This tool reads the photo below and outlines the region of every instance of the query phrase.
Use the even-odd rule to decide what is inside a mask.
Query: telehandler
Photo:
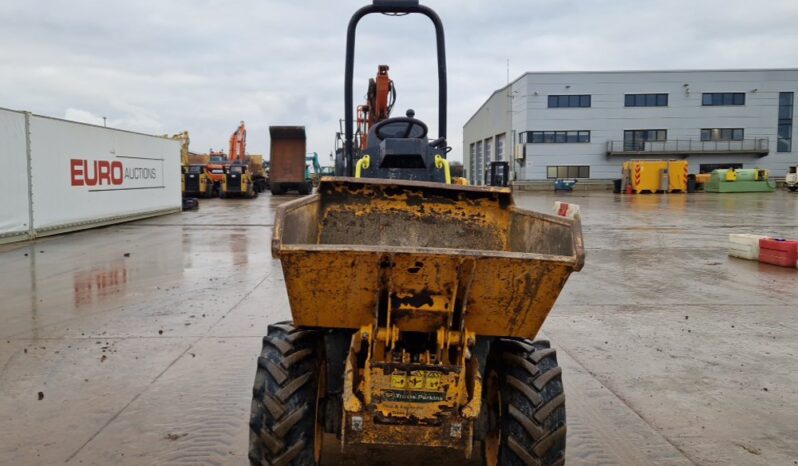
[[[338,164],[336,177],[323,177],[316,193],[281,205],[276,212],[271,253],[281,260],[293,321],[270,325],[257,364],[251,409],[249,458],[252,465],[319,465],[324,432],[336,434],[344,451],[359,451],[358,447],[394,446],[448,449],[469,459],[476,449],[487,465],[564,465],[566,426],[563,384],[555,352],[546,341],[533,340],[570,274],[584,265],[580,219],[533,212],[515,207],[510,188],[453,185],[446,155],[446,76],[444,31],[437,13],[416,1],[376,0],[355,13],[348,27],[345,81],[345,164]],[[427,126],[409,110],[405,117],[387,118],[370,128],[365,150],[354,144],[352,90],[356,25],[363,17],[372,13],[425,15],[434,23],[437,41],[439,103],[437,139],[427,139]]]

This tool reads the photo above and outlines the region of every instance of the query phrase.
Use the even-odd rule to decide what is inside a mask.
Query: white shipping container
[[[4,109],[0,109],[0,166],[3,170],[2,185],[2,202],[0,202],[0,243],[28,238],[30,230],[30,214],[26,135],[25,126],[26,117],[24,113]]]
[[[180,142],[172,139],[84,124],[34,115],[30,119],[30,146],[32,165],[31,175],[33,192],[33,222],[37,235],[49,234],[146,217],[181,210]]]
[[[39,116],[0,108],[0,164],[4,169],[0,207],[0,243],[23,240],[39,236],[181,211],[180,142],[172,139]]]
[[[768,236],[748,234],[729,234],[728,251],[728,255],[734,257],[750,260],[758,261],[760,251],[759,244],[759,240],[767,237]]]

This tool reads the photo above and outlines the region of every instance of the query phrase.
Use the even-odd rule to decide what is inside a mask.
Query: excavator
[[[390,117],[397,96],[395,84],[388,74],[389,65],[378,65],[377,73],[375,78],[369,78],[367,90],[365,97],[365,103],[358,106],[356,112],[355,146],[362,150],[366,149],[367,143],[367,136],[370,128],[380,122]],[[331,158],[340,171],[345,169],[346,161],[343,156],[342,131],[338,131],[336,135],[334,154]]]
[[[227,163],[225,167],[219,194],[220,198],[237,197],[256,198],[259,191],[255,189],[255,177],[248,157],[246,153],[246,129],[245,124],[242,120],[240,124],[230,137]]]
[[[321,175],[321,167],[318,155],[315,151],[311,153],[307,153],[305,157],[305,181],[314,187],[318,186]]]
[[[369,79],[366,97],[366,103],[357,107],[357,117],[356,142],[358,147],[362,150],[366,149],[367,141],[367,136],[370,128],[376,124],[390,117],[397,96],[394,82],[390,78],[388,73],[389,69],[389,65],[379,65],[376,77]]]
[[[552,214],[529,211],[515,206],[511,187],[465,186],[454,183],[447,155],[447,76],[443,25],[437,13],[417,0],[376,0],[353,13],[347,32],[344,82],[345,126],[341,165],[336,163],[336,177],[322,177],[315,193],[279,205],[275,214],[271,245],[273,257],[280,260],[292,321],[269,324],[257,362],[251,402],[249,460],[252,465],[318,466],[325,433],[335,434],[342,452],[375,455],[384,445],[413,450],[408,457],[417,462],[431,448],[465,460],[479,454],[487,466],[562,466],[565,462],[566,418],[562,371],[551,343],[535,338],[571,273],[582,269],[585,256],[578,209],[560,208]],[[428,138],[428,126],[409,108],[403,117],[387,117],[355,139],[353,82],[356,29],[361,19],[370,14],[423,15],[433,22],[437,46],[437,70],[438,90],[438,135]]]

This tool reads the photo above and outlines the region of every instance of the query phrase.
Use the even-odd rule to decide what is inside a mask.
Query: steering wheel
[[[377,137],[381,140],[392,138],[408,138],[425,139],[427,135],[428,131],[427,125],[420,120],[410,117],[397,117],[395,118],[390,118],[378,123],[374,126],[374,130]]]

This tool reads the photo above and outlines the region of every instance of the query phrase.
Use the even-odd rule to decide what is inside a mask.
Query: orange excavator
[[[229,142],[229,147],[228,158],[230,163],[243,163],[245,158],[246,150],[246,129],[244,121],[241,121],[239,126],[231,136]]]
[[[360,149],[365,150],[367,143],[369,129],[374,125],[390,117],[391,112],[396,99],[396,91],[394,83],[388,75],[389,65],[379,65],[376,77],[369,79],[368,89],[366,96],[366,104],[357,106],[357,128],[356,133],[357,145]]]

